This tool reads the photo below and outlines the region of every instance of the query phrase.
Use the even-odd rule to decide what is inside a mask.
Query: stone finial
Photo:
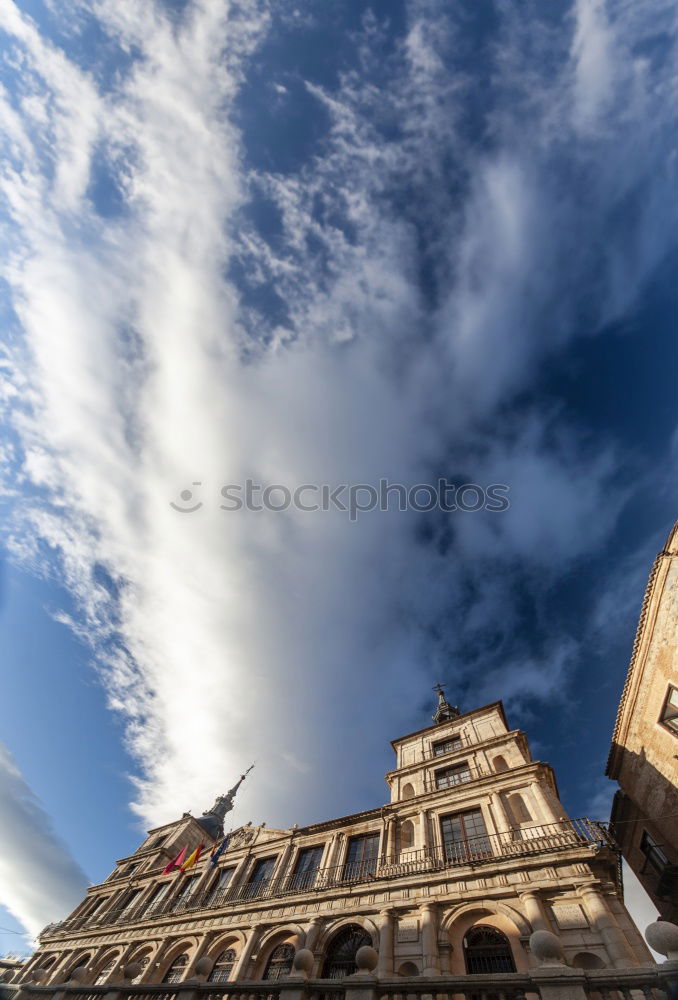
[[[73,981],[79,984],[83,984],[87,977],[88,973],[88,969],[84,966],[78,966],[71,973],[69,981]]]
[[[207,977],[210,973],[214,964],[214,960],[206,956],[204,956],[198,960],[195,965],[194,972],[201,977]]]
[[[302,948],[296,951],[293,961],[293,974],[299,977],[308,978],[312,972],[314,961],[314,956],[311,950],[306,948]]]
[[[123,976],[126,981],[131,981],[141,974],[143,968],[140,962],[131,962],[124,967],[123,972]]]
[[[657,920],[649,925],[645,931],[645,938],[650,947],[655,951],[666,956],[667,960],[674,961],[678,960],[678,926],[671,922],[663,920]]]
[[[368,975],[372,974],[378,963],[378,954],[373,947],[366,945],[358,949],[355,956],[355,960],[357,967],[357,975]]]
[[[538,960],[541,966],[552,966],[564,964],[564,952],[559,938],[554,934],[546,930],[537,930],[532,933],[529,938],[530,950]]]

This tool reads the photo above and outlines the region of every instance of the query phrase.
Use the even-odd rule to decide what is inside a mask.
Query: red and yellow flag
[[[186,861],[181,867],[181,871],[184,872],[193,867],[198,860],[204,847],[204,843],[200,843],[200,844],[192,853]]]

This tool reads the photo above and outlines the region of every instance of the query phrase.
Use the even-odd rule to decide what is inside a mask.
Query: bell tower
[[[461,837],[464,841],[479,837],[519,840],[525,831],[539,825],[550,826],[569,819],[560,798],[551,765],[533,761],[525,734],[521,731],[509,728],[502,703],[498,702],[464,713],[448,703],[441,685],[435,685],[438,701],[431,726],[393,741],[392,745],[396,755],[396,768],[386,776],[391,790],[391,804],[407,803],[415,814],[410,818],[417,832],[416,848],[445,850],[445,843]],[[443,813],[458,813],[462,819],[446,821]]]

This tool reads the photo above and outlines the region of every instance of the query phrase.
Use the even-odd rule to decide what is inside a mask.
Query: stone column
[[[306,932],[306,938],[303,947],[308,950],[314,952],[317,942],[325,922],[324,918],[320,917],[314,917],[311,922]]]
[[[519,898],[523,902],[526,914],[533,931],[542,930],[550,931],[540,898],[535,890],[529,890],[519,893]]]
[[[617,924],[606,903],[604,896],[596,886],[580,886],[578,890],[588,916],[592,923],[602,936],[609,955],[615,967],[621,968],[635,965],[635,959],[622,931]]]
[[[552,801],[539,781],[532,781],[530,786],[533,796],[542,815],[538,821],[546,825],[557,823],[561,821],[562,817],[561,813],[556,811],[556,803]]]
[[[503,802],[500,793],[496,792],[491,794],[492,810],[497,832],[503,842],[504,838],[500,836],[506,834],[510,831],[512,825],[508,816]]]
[[[392,976],[394,972],[394,942],[395,910],[391,907],[386,907],[379,913],[379,958],[377,974],[380,978]]]
[[[426,809],[421,809],[419,815],[419,849],[425,852],[429,849],[428,828],[428,819]]]
[[[395,817],[390,817],[387,822],[384,854],[388,859],[392,859],[395,857],[396,823]]]
[[[437,944],[437,904],[430,902],[422,904],[420,908],[422,927],[422,940],[423,976],[431,976],[440,974],[438,949]]]
[[[265,927],[264,923],[258,923],[253,926],[245,945],[234,970],[233,980],[236,981],[246,978],[253,953],[261,938]]]

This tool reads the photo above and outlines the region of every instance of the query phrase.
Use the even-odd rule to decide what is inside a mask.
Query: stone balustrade
[[[665,962],[637,967],[591,969],[587,970],[566,965],[560,939],[549,931],[537,929],[530,937],[530,952],[539,965],[528,972],[453,976],[445,974],[410,977],[377,975],[379,956],[373,947],[361,947],[356,954],[357,973],[338,980],[311,979],[309,974],[313,964],[313,954],[304,948],[297,951],[291,976],[277,981],[238,981],[219,983],[208,982],[210,963],[204,959],[197,963],[193,977],[176,984],[132,984],[130,980],[138,971],[137,965],[127,965],[123,982],[97,986],[83,985],[88,970],[79,967],[68,984],[38,985],[45,974],[39,969],[33,971],[33,982],[1,987],[1,1000],[527,1000],[678,1000],[678,926],[659,920],[646,929],[646,938],[652,948],[668,957]]]

